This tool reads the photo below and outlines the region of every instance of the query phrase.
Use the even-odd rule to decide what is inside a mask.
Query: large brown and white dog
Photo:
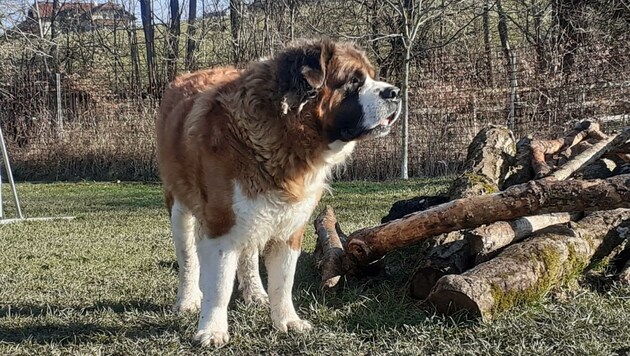
[[[163,96],[157,123],[158,156],[179,268],[179,282],[177,299],[174,309],[179,312],[201,309],[196,339],[203,345],[227,343],[228,338],[227,308],[236,275],[244,299],[249,302],[269,303],[274,326],[281,331],[310,329],[312,325],[298,317],[293,305],[291,293],[296,265],[306,224],[321,196],[332,168],[345,160],[354,148],[355,141],[387,134],[400,111],[399,88],[374,79],[374,70],[363,51],[351,44],[322,40],[304,40],[291,45],[271,58],[252,63],[247,69],[217,68],[184,75],[174,80]],[[258,269],[258,251],[263,248],[268,277],[268,297],[263,287]]]

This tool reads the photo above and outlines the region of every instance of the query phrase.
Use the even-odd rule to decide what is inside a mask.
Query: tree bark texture
[[[317,241],[314,256],[316,268],[320,273],[322,280],[322,287],[327,288],[331,288],[335,286],[341,277],[343,269],[342,263],[344,252],[344,245],[346,241],[346,237],[343,233],[338,223],[332,207],[328,206],[315,218],[314,225],[317,237]]]
[[[515,242],[521,241],[533,233],[553,225],[565,224],[571,221],[571,214],[567,213],[553,213],[548,214],[524,217],[511,221],[501,221],[479,227],[465,233],[465,237],[470,246],[470,253],[476,255],[475,260],[476,264],[486,261],[495,256],[497,251]]]
[[[577,180],[565,181],[540,180],[514,186],[499,193],[455,200],[422,212],[411,214],[402,219],[391,221],[384,224],[355,231],[348,237],[347,254],[354,264],[362,265],[377,260],[388,252],[398,248],[412,245],[433,236],[457,230],[472,228],[500,221],[508,221],[525,216],[561,212],[572,212],[600,210],[630,207],[630,175],[620,175],[603,180],[581,181]]]
[[[467,311],[470,315],[487,321],[491,320],[500,312],[520,303],[537,299],[549,289],[577,276],[587,265],[589,261],[603,242],[607,234],[616,234],[618,225],[629,226],[630,210],[626,209],[597,212],[570,226],[554,226],[538,232],[525,242],[510,246],[498,256],[488,262],[483,263],[460,275],[449,275],[441,278],[427,300],[434,304],[439,312],[449,314],[461,310]]]
[[[512,133],[505,126],[489,125],[481,130],[475,137],[468,147],[466,162],[464,170],[466,172],[453,181],[448,194],[451,199],[456,199],[497,192],[515,158],[516,150],[516,144]]]

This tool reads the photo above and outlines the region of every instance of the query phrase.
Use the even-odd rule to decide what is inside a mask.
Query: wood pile
[[[489,321],[498,313],[514,305],[538,298],[551,288],[579,276],[597,259],[606,258],[619,272],[617,278],[624,283],[630,283],[630,199],[630,128],[608,134],[602,132],[597,122],[583,121],[556,140],[539,140],[528,136],[517,141],[506,127],[491,125],[481,130],[469,145],[465,172],[454,180],[446,195],[436,197],[419,197],[395,203],[380,225],[360,229],[348,235],[342,232],[331,207],[327,207],[314,221],[318,239],[315,254],[316,268],[321,272],[323,288],[334,288],[344,276],[366,276],[383,266],[383,256],[392,251],[430,240],[433,246],[418,258],[417,268],[409,275],[410,296],[430,302],[440,312],[448,314],[463,310],[476,317]]]

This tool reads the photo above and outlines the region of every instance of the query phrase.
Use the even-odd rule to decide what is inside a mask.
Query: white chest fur
[[[345,161],[346,157],[351,153],[354,147],[354,142],[348,143],[336,141],[329,146],[324,158],[328,165],[307,178],[304,197],[300,201],[291,203],[283,200],[280,192],[269,192],[259,195],[253,199],[249,198],[238,183],[234,183],[233,200],[233,209],[237,221],[229,233],[237,244],[255,244],[262,248],[270,239],[286,240],[295,232],[306,224],[318,202],[322,189],[326,188],[326,180],[332,167]]]
[[[262,248],[270,239],[286,240],[295,232],[307,223],[317,203],[318,194],[314,192],[306,195],[300,202],[288,203],[282,200],[279,192],[271,192],[260,195],[254,199],[248,198],[239,185],[235,184],[233,199],[233,209],[236,216],[236,223],[229,233],[240,243],[249,244],[255,244]]]

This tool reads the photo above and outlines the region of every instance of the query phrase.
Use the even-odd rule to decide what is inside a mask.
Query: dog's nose
[[[393,86],[389,86],[389,87],[384,88],[380,93],[381,98],[386,99],[394,99],[399,98],[400,90],[398,87]]]

